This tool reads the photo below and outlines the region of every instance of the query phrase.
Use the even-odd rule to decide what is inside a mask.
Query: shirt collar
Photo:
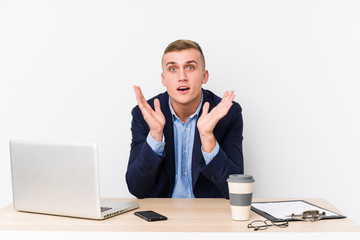
[[[203,102],[203,91],[201,91],[201,101],[195,113],[194,113],[188,118],[193,118],[198,116]],[[169,101],[169,106],[171,113],[173,117],[173,121],[175,118],[179,119],[179,118],[174,111],[171,105],[170,97],[169,95],[168,103]]]

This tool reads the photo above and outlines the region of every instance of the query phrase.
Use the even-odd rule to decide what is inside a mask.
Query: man
[[[229,198],[228,189],[226,180],[230,174],[243,173],[242,137],[243,125],[240,105],[232,100],[235,96],[233,91],[226,91],[222,99],[210,91],[202,89],[202,85],[207,83],[209,74],[205,67],[205,61],[203,53],[199,45],[195,42],[188,40],[178,40],[168,45],[165,50],[162,60],[163,71],[161,75],[163,85],[167,91],[147,101],[144,97],[139,86],[133,86],[138,104],[132,111],[132,141],[126,179],[130,193],[139,198],[162,197],[222,197]]]

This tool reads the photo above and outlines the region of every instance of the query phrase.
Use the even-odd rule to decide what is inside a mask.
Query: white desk
[[[183,239],[189,237],[209,239],[237,238],[244,237],[248,239],[261,239],[265,237],[272,239],[286,239],[290,238],[300,239],[312,237],[316,239],[360,239],[360,227],[349,219],[339,219],[323,220],[316,222],[291,222],[288,228],[269,227],[267,230],[255,232],[247,228],[247,224],[255,219],[265,219],[252,211],[249,221],[232,221],[229,200],[223,199],[131,199],[115,199],[121,201],[136,202],[140,204],[140,208],[134,211],[153,210],[168,217],[168,221],[147,222],[133,214],[133,211],[102,221],[73,218],[38,214],[18,212],[10,205],[0,211],[0,234],[9,234],[28,238],[33,236],[37,239],[58,237],[62,239],[70,237],[85,239],[98,239],[104,236],[116,239],[120,239],[119,237],[155,239]],[[303,199],[309,202],[335,212],[342,213],[324,199]],[[254,201],[287,200],[285,199],[254,199]]]

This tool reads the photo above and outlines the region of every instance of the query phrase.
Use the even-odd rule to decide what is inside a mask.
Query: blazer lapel
[[[171,194],[174,187],[175,177],[175,162],[174,143],[173,122],[171,112],[169,106],[169,96],[166,91],[161,97],[160,99],[161,109],[165,117],[166,121],[163,131],[165,138],[166,145],[165,146],[165,157],[164,164],[166,171],[167,172],[170,185],[170,192]]]
[[[196,183],[201,171],[205,166],[205,161],[202,154],[201,147],[201,142],[198,130],[196,126],[195,130],[195,134],[193,150],[192,163],[192,185],[194,190],[195,184]],[[214,103],[211,100],[210,96],[208,92],[202,89],[203,96],[203,100],[201,108],[199,112],[199,114],[198,118],[201,116],[202,112],[203,105],[205,102],[209,102],[210,106],[209,107],[209,113],[213,107]]]

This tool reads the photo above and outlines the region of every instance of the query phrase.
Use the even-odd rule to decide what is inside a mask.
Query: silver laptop
[[[44,142],[23,140],[10,140],[10,149],[13,195],[13,204],[16,210],[21,211],[94,219],[104,219],[135,209],[139,207],[137,203],[128,203],[113,201],[101,201],[100,197],[98,161],[96,144]]]

